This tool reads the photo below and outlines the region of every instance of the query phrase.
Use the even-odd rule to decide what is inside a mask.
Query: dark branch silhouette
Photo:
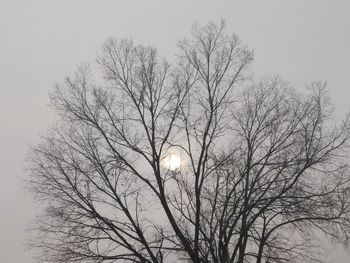
[[[226,35],[224,23],[218,25],[211,23],[206,26],[194,25],[191,38],[180,42],[178,56],[172,63],[160,59],[154,48],[135,45],[132,41],[110,39],[104,44],[97,60],[103,75],[103,81],[94,80],[91,70],[86,65],[80,66],[74,76],[57,85],[51,95],[52,104],[60,117],[58,124],[30,154],[30,186],[38,201],[44,204],[43,214],[37,218],[36,236],[31,245],[41,252],[39,257],[42,262],[164,262],[186,261],[198,263],[289,262],[319,261],[317,238],[322,235],[340,242],[347,240],[350,229],[350,177],[345,156],[350,134],[349,117],[335,126],[331,106],[324,82],[310,84],[308,94],[301,94],[277,77],[253,81],[248,71],[254,55],[234,35]],[[177,157],[181,164],[173,165],[171,159]]]

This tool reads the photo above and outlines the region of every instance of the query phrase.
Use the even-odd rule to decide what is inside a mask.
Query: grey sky
[[[225,19],[229,31],[234,32],[251,48],[255,50],[254,70],[256,75],[271,74],[279,74],[297,88],[301,88],[307,83],[313,80],[326,80],[340,116],[350,109],[349,97],[350,93],[349,81],[350,71],[350,1],[304,0],[229,1],[179,0],[174,1],[156,0],[102,0],[98,1],[80,0],[69,1],[33,0],[0,0],[0,202],[0,263],[31,262],[29,254],[24,251],[25,240],[28,236],[23,229],[33,220],[35,209],[29,195],[24,194],[21,180],[24,176],[24,159],[29,145],[39,142],[38,134],[45,132],[54,121],[54,117],[48,107],[48,94],[54,84],[73,72],[76,65],[83,61],[93,62],[99,47],[109,36],[133,38],[137,42],[157,46],[162,54],[173,54],[176,49],[176,42],[188,34],[193,22],[205,23]],[[329,262],[345,263],[350,261],[350,255],[340,249],[333,252]]]

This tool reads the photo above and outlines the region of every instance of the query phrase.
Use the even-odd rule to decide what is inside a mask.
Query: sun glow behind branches
[[[174,170],[178,170],[181,166],[182,161],[180,157],[178,155],[174,154],[169,154],[164,160],[164,168],[174,171]]]

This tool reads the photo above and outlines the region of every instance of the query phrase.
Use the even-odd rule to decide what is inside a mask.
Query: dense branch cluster
[[[88,66],[80,66],[75,76],[56,86],[51,96],[52,104],[60,116],[60,121],[40,145],[33,148],[30,157],[30,186],[39,202],[46,204],[43,214],[38,217],[35,238],[32,245],[41,250],[40,259],[44,262],[202,262],[234,263],[253,262],[305,262],[318,260],[318,236],[326,236],[338,241],[346,240],[350,229],[350,177],[345,156],[350,134],[350,123],[347,118],[336,126],[332,120],[332,108],[323,82],[315,82],[309,86],[307,95],[299,93],[277,77],[253,81],[248,71],[254,55],[234,36],[226,35],[224,24],[216,25],[211,23],[206,26],[194,26],[191,38],[180,42],[176,61],[172,63],[161,60],[154,48],[135,45],[132,41],[110,39],[104,44],[97,60],[104,77],[102,85],[95,80]],[[171,170],[164,162],[171,153],[181,157],[181,166]]]

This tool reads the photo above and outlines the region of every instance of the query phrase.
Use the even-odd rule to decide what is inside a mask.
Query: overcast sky
[[[44,0],[40,1],[28,0],[0,0],[0,183],[0,263],[31,263],[30,254],[24,250],[25,239],[29,236],[24,230],[34,218],[35,209],[30,196],[23,191],[24,161],[29,144],[39,143],[38,134],[43,134],[54,121],[55,117],[48,107],[48,95],[54,83],[73,73],[76,65],[83,61],[94,63],[97,50],[109,36],[133,38],[136,42],[157,46],[161,54],[170,55],[175,53],[177,41],[188,34],[192,24],[196,21],[202,24],[212,21],[217,22],[222,18],[226,20],[228,31],[236,33],[255,53],[254,71],[256,76],[267,74],[278,74],[298,89],[314,80],[326,80],[339,116],[350,110],[349,96],[350,92],[350,1],[320,0],[229,1],[179,0],[141,0],[137,1],[101,0],[92,1],[84,0]],[[349,263],[350,255],[341,249],[333,249],[328,262]]]

